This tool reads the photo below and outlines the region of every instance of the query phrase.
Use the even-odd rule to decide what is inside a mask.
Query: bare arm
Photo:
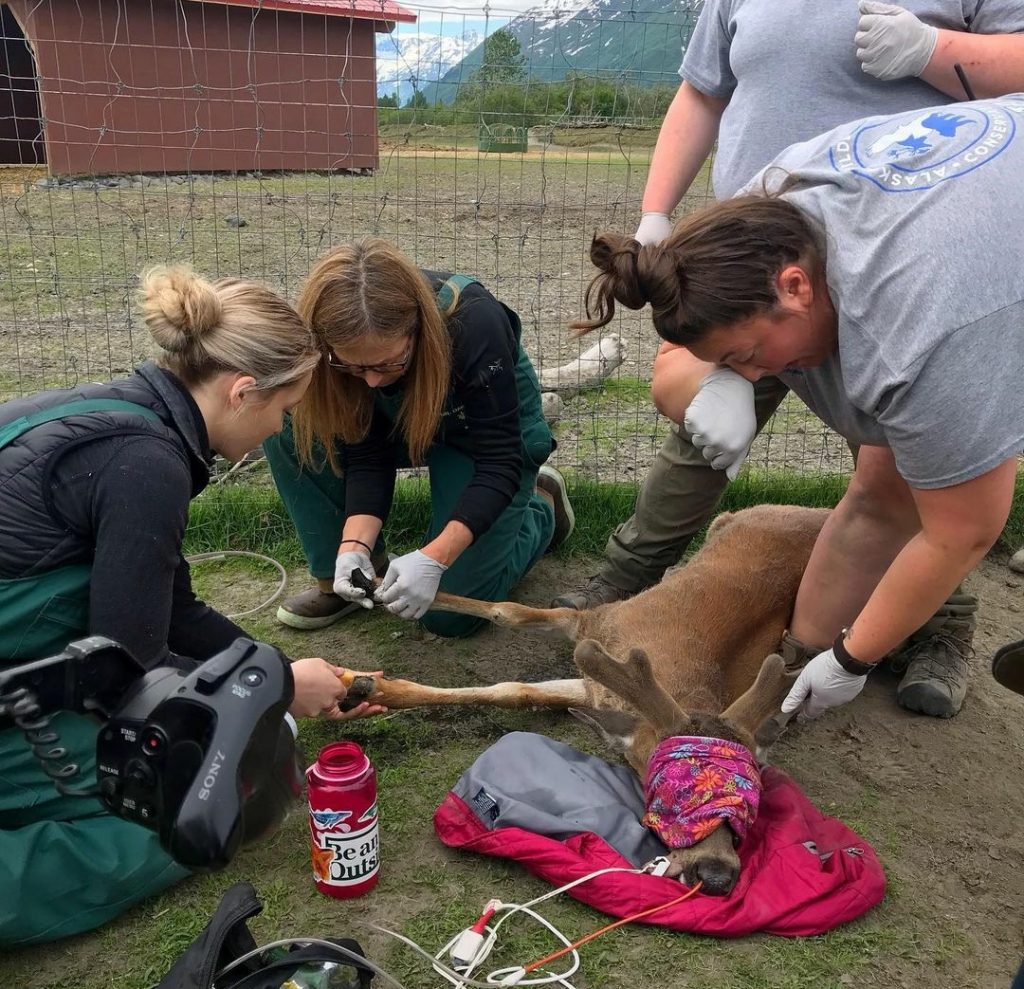
[[[920,78],[942,92],[959,100],[968,99],[953,67],[959,62],[977,98],[988,98],[1024,90],[1024,34],[979,34],[950,30],[939,30],[935,50]]]
[[[642,211],[670,214],[690,186],[713,147],[717,136],[720,118],[729,101],[707,95],[683,81],[664,119],[652,158],[642,204]]]
[[[353,547],[343,545],[349,540],[356,540],[373,549],[383,524],[382,519],[373,515],[357,514],[348,517],[345,521],[341,544],[339,552]]]
[[[651,391],[654,403],[660,413],[676,423],[682,423],[687,409],[697,392],[701,381],[717,366],[699,360],[685,347],[663,342],[654,361]]]
[[[960,581],[972,570],[997,540],[1008,517],[1016,476],[1016,456],[980,477],[952,487],[926,490],[910,489],[921,521],[921,530],[900,550],[852,626],[845,643],[851,655],[862,661],[872,663],[879,660],[931,617]]]
[[[473,533],[465,524],[457,520],[451,520],[431,542],[422,547],[422,552],[448,568],[473,542]]]

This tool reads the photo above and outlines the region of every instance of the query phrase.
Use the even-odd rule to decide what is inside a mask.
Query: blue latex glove
[[[417,549],[392,561],[374,597],[392,613],[407,620],[417,620],[428,611],[436,595],[440,580],[447,567]]]

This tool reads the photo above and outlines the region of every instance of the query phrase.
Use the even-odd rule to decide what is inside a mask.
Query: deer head
[[[796,671],[788,671],[781,656],[773,654],[766,658],[754,683],[722,713],[686,712],[664,689],[655,677],[647,654],[642,649],[633,649],[624,663],[614,659],[595,640],[582,640],[577,647],[574,660],[582,672],[615,693],[634,708],[652,726],[654,741],[676,735],[700,735],[736,741],[753,750],[755,734],[760,725],[775,713],[782,698],[797,675]],[[740,864],[731,828],[724,824],[693,846],[669,850],[670,865],[667,876],[678,877],[691,886],[700,881],[704,893],[723,895],[730,893],[738,879]],[[644,767],[653,747],[649,739],[643,760],[629,759],[636,769],[638,761]]]

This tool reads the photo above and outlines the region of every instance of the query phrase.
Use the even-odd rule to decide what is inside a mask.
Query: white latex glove
[[[672,231],[673,224],[669,216],[663,212],[643,212],[638,228],[633,237],[643,246],[659,244],[666,239]]]
[[[365,590],[353,584],[351,578],[352,571],[357,568],[372,582],[375,578],[375,571],[369,556],[365,552],[357,550],[340,552],[336,558],[335,575],[333,588],[334,593],[345,600],[357,603],[368,609],[373,609],[373,599],[367,595]]]
[[[693,443],[716,470],[724,470],[730,482],[736,478],[757,432],[753,384],[729,368],[716,368],[701,381],[698,392],[686,410],[683,424]]]
[[[861,14],[855,39],[856,53],[863,71],[881,80],[888,81],[921,74],[930,60],[937,43],[938,29],[923,23],[917,16],[899,6],[874,0],[860,0],[859,7]]]
[[[868,676],[849,673],[839,663],[831,649],[819,654],[807,663],[781,705],[782,714],[791,714],[799,710],[799,720],[813,720],[830,708],[842,705],[854,699],[863,688]]]
[[[436,595],[440,580],[447,567],[417,549],[392,561],[375,596],[391,613],[408,620],[417,620],[428,611]]]

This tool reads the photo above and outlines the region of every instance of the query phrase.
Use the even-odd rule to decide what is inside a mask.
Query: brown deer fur
[[[790,619],[799,582],[828,511],[787,506],[761,506],[717,516],[700,551],[683,567],[667,575],[659,584],[632,598],[580,612],[569,609],[538,609],[510,602],[490,603],[439,593],[433,609],[484,617],[499,625],[554,630],[577,643],[574,658],[582,678],[534,683],[504,683],[479,687],[441,688],[363,673],[347,673],[348,707],[365,700],[395,709],[444,704],[481,704],[506,707],[548,706],[570,708],[601,731],[624,755],[641,777],[657,740],[670,735],[691,734],[725,737],[753,746],[758,729],[776,712],[795,675],[774,654]],[[672,852],[673,872],[691,882],[701,878],[707,892],[729,892],[739,871],[729,829],[721,826],[700,844]]]

